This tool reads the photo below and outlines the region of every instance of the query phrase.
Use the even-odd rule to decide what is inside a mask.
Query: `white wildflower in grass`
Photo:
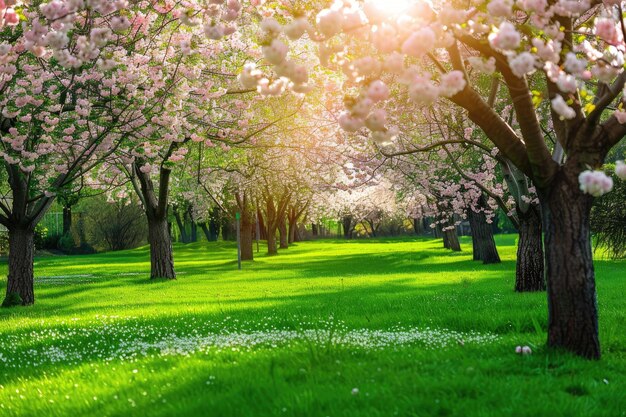
[[[494,342],[498,337],[490,333],[460,332],[447,329],[403,327],[399,326],[386,329],[350,329],[343,323],[330,318],[323,321],[299,319],[297,327],[281,325],[271,316],[260,322],[244,322],[228,317],[219,322],[202,321],[192,317],[178,317],[156,324],[135,317],[101,316],[92,320],[42,321],[40,329],[9,334],[0,340],[0,361],[6,368],[29,368],[59,363],[72,364],[95,360],[109,363],[113,361],[134,362],[143,357],[191,356],[189,355],[228,352],[250,352],[256,349],[272,349],[314,345],[359,350],[373,350],[390,349],[406,346],[417,346],[423,350],[436,350],[461,346],[459,340],[463,340],[463,345],[480,345]],[[140,371],[134,368],[131,373],[135,374]]]

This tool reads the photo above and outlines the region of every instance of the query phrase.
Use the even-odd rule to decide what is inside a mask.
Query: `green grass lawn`
[[[626,416],[626,261],[596,260],[603,359],[596,363],[545,350],[546,294],[514,294],[515,246],[514,236],[499,236],[498,242],[503,264],[485,266],[471,260],[471,243],[463,239],[463,253],[451,253],[440,248],[442,242],[424,239],[302,242],[274,257],[261,256],[237,271],[234,244],[206,243],[175,247],[176,282],[150,282],[147,248],[89,256],[48,257],[36,259],[36,306],[0,310],[0,416],[488,416]],[[534,354],[525,357],[514,353],[515,345],[531,345]]]

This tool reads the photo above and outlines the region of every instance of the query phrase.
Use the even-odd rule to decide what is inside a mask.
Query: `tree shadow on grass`
[[[516,294],[511,290],[512,280],[502,278],[502,270],[485,271],[481,278],[467,281],[455,277],[455,281],[448,283],[422,283],[414,277],[397,277],[385,282],[367,282],[344,285],[340,277],[330,277],[323,288],[294,286],[294,292],[289,292],[289,282],[282,280],[278,291],[275,286],[265,292],[259,284],[251,285],[258,291],[238,292],[237,286],[227,288],[234,296],[224,295],[224,288],[196,288],[193,281],[177,286],[175,281],[170,288],[154,286],[158,295],[142,302],[129,299],[113,307],[126,314],[140,313],[125,320],[151,327],[169,326],[182,318],[201,323],[219,323],[229,317],[230,322],[249,323],[253,328],[269,322],[277,328],[296,329],[303,327],[303,322],[323,323],[330,319],[342,322],[349,328],[387,329],[398,325],[403,326],[442,328],[465,332],[475,330],[503,335],[523,334],[542,339],[543,335],[537,334],[537,325],[544,333],[546,326],[546,302],[544,293]],[[104,290],[124,291],[123,287],[141,282],[134,279],[104,281],[97,284],[54,290],[49,301],[5,318],[12,319],[21,316],[26,318],[55,316],[65,320],[73,316],[92,317],[103,312],[102,307],[73,305],[72,301],[79,297],[88,298],[89,293]],[[49,344],[45,341],[36,342],[28,340],[28,333],[43,329],[39,323],[29,323],[16,330],[7,330],[1,333],[24,335],[24,342],[20,349],[41,349]],[[30,375],[39,375],[42,370],[54,370],[56,364],[33,369],[13,370],[7,376],[9,380]],[[620,285],[619,277],[602,275],[600,286],[603,292]],[[47,322],[45,328],[50,331],[63,332],[67,326],[59,322]],[[89,339],[77,336],[69,336],[63,341],[70,345],[88,343]],[[619,308],[619,298],[605,299],[604,309],[611,310]],[[187,298],[180,300],[169,296],[170,291],[187,293]],[[623,347],[626,338],[623,334],[615,336],[614,342]],[[472,261],[459,263],[469,270]],[[82,363],[88,363],[99,359],[87,357]],[[148,306],[152,309],[147,316],[142,310]],[[207,296],[204,302],[198,297]],[[222,330],[230,330],[227,324]],[[9,355],[14,352],[0,352]],[[357,260],[365,262],[360,256]]]

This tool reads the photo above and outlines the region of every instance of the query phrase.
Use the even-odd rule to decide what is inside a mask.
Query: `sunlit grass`
[[[523,416],[626,416],[626,344],[624,304],[626,297],[626,261],[596,261],[604,358],[599,362],[590,362],[545,350],[546,308],[545,294],[514,294],[513,289],[515,248],[513,235],[498,237],[503,264],[487,266],[471,261],[469,240],[464,241],[464,253],[453,253],[440,249],[441,241],[418,239],[365,241],[361,242],[325,241],[299,243],[275,257],[261,256],[238,272],[232,243],[206,243],[175,247],[178,278],[175,282],[149,282],[147,249],[79,257],[38,258],[36,262],[36,306],[0,310],[0,415],[65,416],[69,415],[140,416],[390,416],[394,415]],[[527,358],[514,354],[518,344],[530,345],[535,352]]]

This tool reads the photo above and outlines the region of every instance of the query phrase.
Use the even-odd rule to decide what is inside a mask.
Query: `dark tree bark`
[[[544,273],[544,258],[542,238],[542,228],[540,215],[538,206],[532,204],[525,213],[519,210],[517,212],[519,223],[519,234],[517,254],[515,291],[519,292],[538,291],[542,291],[546,289]]]
[[[298,222],[308,208],[310,201],[308,201],[302,205],[302,201],[299,201],[294,204],[291,204],[287,210],[286,214],[288,226],[288,243],[290,244],[300,240],[298,232]]]
[[[151,270],[150,279],[157,279],[161,278],[170,279],[175,279],[176,275],[174,270],[174,266],[172,245],[172,241],[166,216],[153,216],[148,218],[148,240],[150,247]]]
[[[456,228],[454,228],[447,230],[443,231],[444,247],[453,251],[461,251],[460,243],[457,235]]]
[[[260,233],[259,240],[267,240],[267,227],[265,223],[263,214],[260,208],[257,211],[257,215],[259,223],[259,227]]]
[[[30,305],[34,303],[34,231],[36,226],[53,203],[55,197],[48,197],[44,195],[36,199],[32,199],[30,193],[30,175],[25,175],[17,165],[7,164],[5,166],[8,176],[8,183],[11,189],[12,201],[10,207],[1,202],[3,212],[0,212],[0,222],[8,229],[9,239],[9,252],[6,296],[2,304],[3,306]],[[63,183],[68,177],[62,176],[57,179],[57,184]]]
[[[206,222],[199,222],[198,225],[202,231],[207,241],[211,241],[211,234],[207,225]]]
[[[344,239],[352,239],[352,234],[354,226],[353,223],[353,217],[350,215],[347,215],[343,216],[342,221],[343,233]]]
[[[294,231],[293,242],[301,242],[302,240],[302,234],[304,230],[304,228],[302,224],[298,225],[297,223],[295,227],[294,226]]]
[[[179,238],[179,242],[182,243],[186,244],[190,242],[189,237],[188,235],[184,224],[176,206],[174,206],[172,212],[173,210],[173,212],[180,235]]]
[[[418,235],[422,235],[424,232],[424,220],[422,219],[414,218],[413,221],[413,225],[415,234]]]
[[[225,216],[222,219],[222,225],[221,229],[222,233],[222,239],[225,241],[232,241],[236,240],[236,234],[234,224],[234,222],[230,219]]]
[[[316,223],[312,223],[312,236],[314,237],[318,237],[319,232],[318,231],[318,225]]]
[[[279,248],[282,249],[288,249],[289,246],[288,241],[289,236],[288,235],[288,231],[285,218],[283,218],[278,221],[279,243]]]
[[[134,175],[131,182],[143,204],[148,222],[148,240],[150,247],[151,270],[150,279],[176,279],[174,267],[171,231],[167,216],[171,170],[162,165],[159,171],[158,192],[155,188],[150,174],[142,172],[140,168],[146,162],[137,157],[133,165]],[[180,146],[180,142],[175,142],[170,145],[164,159],[167,159]]]
[[[63,232],[62,230],[63,235],[67,235],[71,232],[72,220],[72,207],[68,205],[63,207],[63,215],[62,213],[63,221]]]
[[[516,269],[515,291],[520,292],[545,290],[544,263],[541,216],[539,205],[530,201],[531,196],[529,191],[530,179],[507,160],[503,158],[499,163],[510,192],[516,203],[515,215],[507,215],[519,232],[518,243]],[[508,208],[501,206],[505,213]]]
[[[482,260],[484,264],[492,264],[501,262],[495,243],[492,226],[489,224],[483,210],[488,206],[484,195],[480,195],[477,204],[477,209],[482,210],[477,213],[471,208],[468,208],[468,214],[472,236],[473,250],[473,260]]]
[[[191,222],[190,242],[196,242],[198,241],[197,226],[196,222],[192,221]]]
[[[240,234],[241,256],[241,260],[254,260],[253,249],[253,242],[254,222],[253,215],[254,211],[250,204],[250,200],[246,191],[241,192],[236,192],[235,195],[237,205],[240,215]]]
[[[370,219],[366,219],[367,222],[370,227],[370,233],[372,238],[376,238],[377,236],[377,232],[380,225],[380,222],[377,226],[374,221],[375,220]]]
[[[194,220],[193,215],[193,209],[192,204],[188,204],[184,219],[185,219],[185,229],[187,229],[186,225],[189,223],[188,243],[194,243],[198,241],[197,228],[197,224]]]
[[[273,255],[278,253],[276,245],[276,234],[282,224],[283,230],[281,234],[285,241],[281,240],[281,245],[287,243],[287,233],[285,221],[286,217],[286,213],[291,197],[291,193],[289,189],[285,187],[279,192],[270,189],[267,183],[263,193],[263,199],[265,203],[265,212],[263,217],[267,230],[268,254]]]
[[[570,159],[556,174],[548,188],[540,188],[539,193],[544,231],[547,287],[548,299],[548,345],[557,348],[564,348],[581,356],[592,359],[599,359],[601,354],[598,333],[598,319],[595,281],[590,234],[589,219],[592,197],[581,192],[579,188],[577,170],[572,169],[575,162]]]
[[[251,216],[249,211],[241,215],[241,228],[240,232],[241,246],[241,256],[242,260],[254,260],[253,249],[253,229],[254,223]]]
[[[217,241],[219,234],[219,214],[220,212],[218,207],[214,207],[211,211],[210,215],[209,224],[209,237],[206,238],[210,241]]]
[[[34,303],[34,229],[27,227],[11,227],[8,232],[9,238],[8,272],[7,283],[6,296],[2,306],[7,307],[17,305],[30,305]]]
[[[266,207],[267,233],[267,246],[269,255],[274,255],[278,254],[276,239],[277,224],[274,220],[277,216],[276,209],[273,200],[272,196],[266,196]]]
[[[294,217],[293,214],[292,209],[290,209],[288,215],[288,243],[291,244],[295,242],[296,241],[297,229],[297,217]]]
[[[300,240],[298,230],[298,226],[296,222],[292,223],[290,219],[289,226],[288,237],[289,235],[288,243],[291,244]]]
[[[276,255],[278,254],[278,250],[277,245],[275,233],[276,233],[276,230],[274,230],[274,235],[272,236],[268,233],[267,243],[268,251],[268,255]]]

